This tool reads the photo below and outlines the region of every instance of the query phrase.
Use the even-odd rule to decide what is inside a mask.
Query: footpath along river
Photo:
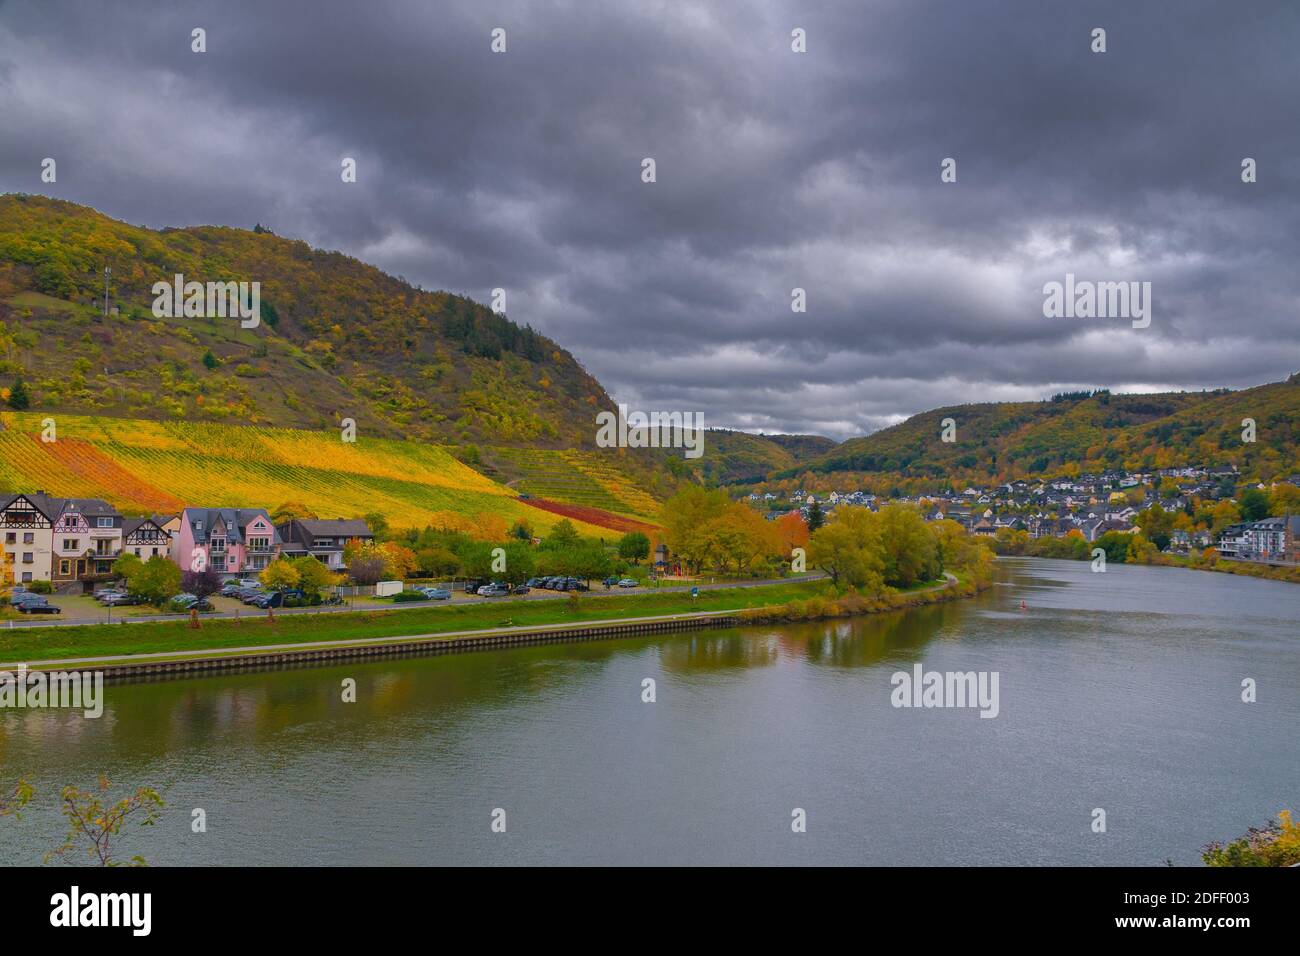
[[[39,793],[24,819],[0,818],[0,864],[34,863],[63,836],[54,801],[63,784],[90,786],[102,771],[119,791],[147,785],[163,791],[168,809],[155,829],[126,828],[120,848],[156,864],[767,863],[1154,865],[1197,862],[1201,843],[1238,835],[1300,801],[1300,586],[1178,569],[1116,566],[1095,575],[1087,562],[1000,560],[995,587],[975,599],[854,620],[702,631],[633,639],[109,686],[101,719],[55,710],[0,710],[0,787],[26,775]],[[912,709],[891,707],[891,675],[921,663],[926,670],[998,673],[998,717],[982,720],[977,709]],[[1242,679],[1258,681],[1258,702],[1242,703]],[[1107,833],[1091,833],[1092,809],[1106,809]],[[791,830],[792,809],[806,810],[807,833]],[[207,833],[191,832],[193,809],[206,811]],[[341,701],[343,679],[356,679],[357,702]],[[506,810],[506,833],[490,830],[495,808]],[[642,702],[644,679],[655,680],[656,702]]]

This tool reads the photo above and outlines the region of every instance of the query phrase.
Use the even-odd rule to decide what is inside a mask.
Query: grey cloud
[[[148,226],[256,223],[358,256],[422,285],[485,297],[495,285],[509,289],[509,314],[558,338],[622,401],[701,409],[713,425],[828,433],[843,438],[945,402],[1043,397],[1066,387],[1200,388],[1278,380],[1296,369],[1299,132],[1293,119],[1300,15],[1288,2],[1021,3],[906,2],[748,3],[367,3],[140,2],[121,4],[0,2],[0,189],[53,193]],[[1138,333],[1121,321],[1046,320],[1041,313],[1043,283],[1064,277],[1151,280],[1156,296],[1153,326]],[[44,188],[36,175],[43,155],[60,158],[60,183]],[[361,182],[340,190],[338,162],[356,156]],[[492,27],[506,27],[510,52],[493,56],[487,45]],[[1260,183],[1239,183],[1241,157],[1259,160]],[[1108,53],[1087,51],[1092,26],[1108,29]],[[191,27],[207,28],[209,53],[189,52]],[[809,313],[790,313],[791,287],[807,288]],[[939,183],[939,161],[957,158],[958,183]],[[789,52],[792,27],[808,30],[808,54]],[[640,183],[642,157],[657,159],[659,182]]]

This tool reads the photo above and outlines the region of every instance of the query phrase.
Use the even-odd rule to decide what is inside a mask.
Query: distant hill
[[[0,195],[0,385],[22,376],[31,395],[31,407],[146,419],[177,419],[302,428],[338,428],[342,418],[353,418],[362,434],[432,440],[445,444],[480,443],[566,448],[593,445],[595,411],[615,407],[601,385],[555,342],[460,295],[422,290],[350,257],[261,231],[205,226],[157,231],[116,221],[88,207],[40,196]],[[237,319],[155,318],[151,285],[179,274],[192,281],[260,281],[263,325],[242,330]],[[120,314],[103,317],[104,266],[112,268],[108,302]]]
[[[724,485],[759,481],[773,472],[794,468],[802,462],[830,451],[836,445],[832,440],[818,436],[798,435],[758,435],[724,429],[708,429],[705,434],[704,453],[700,458],[685,461],[702,481]]]
[[[1123,395],[1102,392],[1057,396],[1051,401],[957,405],[924,412],[890,428],[842,443],[826,453],[774,474],[772,478],[795,478],[807,472],[818,474],[853,473],[932,486],[939,483],[973,484],[1055,474],[1072,468],[1087,473],[1122,468],[1141,470],[1190,465],[1237,466],[1244,476],[1275,477],[1300,472],[1300,378],[1299,374],[1286,381],[1243,390]],[[1258,439],[1252,444],[1242,443],[1242,420],[1255,419]],[[942,442],[943,420],[951,417],[955,425],[955,442]]]

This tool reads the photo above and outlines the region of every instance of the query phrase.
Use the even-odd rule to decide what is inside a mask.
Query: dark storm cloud
[[[1077,386],[1143,389],[1250,385],[1283,377],[1300,365],[1297,324],[1300,138],[1294,116],[1300,16],[1291,2],[997,3],[497,3],[466,0],[449,3],[0,3],[0,188],[60,195],[149,226],[211,222],[273,229],[361,257],[419,284],[487,298],[492,287],[507,288],[509,312],[568,346],[617,398],[642,407],[703,410],[709,423],[754,429],[819,431],[839,437],[880,427],[921,409],[964,401],[1034,398]],[[1136,331],[1123,319],[1044,319],[1041,288],[1071,271],[1081,279],[1151,281],[1155,297],[1151,328]],[[59,183],[43,187],[37,175],[44,155],[59,159]],[[341,157],[358,159],[359,183],[340,183]],[[1242,157],[1258,159],[1260,183],[1240,183]],[[939,161],[957,158],[958,183],[940,184]],[[1090,53],[1089,31],[1107,28],[1108,53]],[[208,53],[190,53],[190,29],[207,29]],[[790,52],[791,28],[807,29],[808,53]],[[489,32],[507,29],[508,53],[490,53]],[[807,289],[808,314],[790,312],[794,286]],[[659,182],[640,182],[640,161],[655,157]]]

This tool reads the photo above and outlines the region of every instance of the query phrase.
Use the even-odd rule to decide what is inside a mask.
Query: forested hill
[[[423,439],[447,444],[476,443],[579,447],[594,442],[594,413],[614,406],[601,385],[555,342],[462,296],[422,290],[357,260],[264,231],[205,226],[157,231],[122,223],[84,206],[38,196],[0,195],[0,388],[23,379],[32,408],[120,416],[334,429],[347,417],[372,434]],[[263,326],[242,330],[237,319],[159,318],[152,313],[152,286],[179,273],[189,281],[260,281]],[[108,301],[118,314],[103,317],[104,267],[112,268]]]
[[[970,404],[934,409],[868,436],[848,440],[828,452],[777,474],[791,479],[803,474],[860,473],[917,485],[949,482],[956,485],[979,484],[1071,471],[1096,473],[1111,469],[1145,470],[1179,466],[1237,466],[1243,476],[1269,478],[1300,473],[1300,373],[1285,381],[1242,390],[1120,395],[1105,391],[1063,394],[1042,402]],[[1242,441],[1244,419],[1255,420],[1255,442]],[[952,442],[943,442],[944,420],[951,418],[955,429]]]

